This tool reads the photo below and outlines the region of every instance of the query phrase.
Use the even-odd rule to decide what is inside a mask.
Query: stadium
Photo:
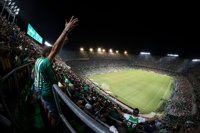
[[[196,132],[200,131],[200,68],[200,57],[196,54],[188,56],[168,51],[161,54],[155,54],[155,51],[151,52],[138,48],[136,52],[130,50],[134,47],[122,46],[116,46],[114,42],[109,44],[96,41],[93,46],[90,42],[83,42],[80,37],[81,42],[73,42],[67,47],[60,46],[61,49],[57,54],[52,62],[52,68],[56,82],[50,87],[59,117],[56,121],[56,126],[52,124],[53,117],[51,107],[43,98],[42,92],[45,87],[41,89],[41,94],[35,96],[34,87],[35,79],[31,74],[36,65],[37,60],[43,53],[44,48],[49,47],[56,49],[54,46],[58,45],[60,41],[56,41],[53,46],[41,37],[36,27],[29,22],[21,23],[20,16],[18,17],[19,11],[25,12],[25,9],[18,8],[20,2],[9,0],[1,0],[0,33],[0,96],[0,132],[11,133],[42,132],[71,133],[91,133],[95,132],[100,133],[127,133],[131,132],[138,133],[167,133],[190,132]],[[132,125],[130,130],[129,120],[124,118],[126,113],[137,118],[137,125]],[[73,20],[73,18],[68,22],[66,21],[65,26]],[[77,32],[69,35],[69,38],[75,39],[71,36]],[[137,117],[134,113],[138,109]],[[76,46],[71,48],[72,43]],[[59,38],[64,34],[65,29]],[[80,30],[85,30],[81,26]],[[45,77],[42,82],[45,83]],[[17,24],[16,19],[19,19]],[[45,73],[42,70],[41,74]]]

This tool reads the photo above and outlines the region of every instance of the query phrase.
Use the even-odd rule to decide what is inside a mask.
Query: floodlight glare
[[[141,55],[150,55],[150,52],[140,52]]]
[[[104,52],[105,52],[105,49],[101,50]]]
[[[117,55],[119,52],[117,49],[116,51]]]
[[[101,48],[97,48],[99,49],[96,51],[101,52]]]
[[[10,5],[14,5],[16,3],[14,2]]]
[[[192,59],[193,62],[200,62],[200,59]]]
[[[124,54],[127,54],[127,51],[124,51]]]
[[[89,51],[92,52],[93,52],[93,48],[90,48]]]
[[[180,55],[176,54],[167,54],[167,56],[172,57],[178,57]]]
[[[52,47],[52,43],[51,45],[50,43],[46,41],[43,43],[47,46]]]
[[[109,52],[112,53],[114,51],[111,49],[109,49]]]
[[[82,47],[81,46],[80,51],[84,51],[84,48]]]

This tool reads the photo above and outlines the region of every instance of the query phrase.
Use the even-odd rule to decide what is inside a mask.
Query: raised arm
[[[124,116],[124,112],[120,109],[118,108],[114,108],[118,111],[117,112],[123,116]]]
[[[50,61],[53,61],[55,57],[62,47],[64,43],[68,41],[68,37],[67,36],[70,31],[77,25],[78,19],[79,18],[75,18],[72,16],[69,22],[66,21],[64,30],[62,32],[54,44],[50,53],[48,57]]]

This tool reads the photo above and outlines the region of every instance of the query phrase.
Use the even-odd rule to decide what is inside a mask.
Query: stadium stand
[[[198,130],[200,121],[200,92],[200,64],[191,62],[187,59],[164,57],[150,57],[114,54],[87,53],[86,51],[82,53],[75,51],[68,51],[64,54],[60,53],[60,58],[57,59],[53,66],[54,69],[60,82],[65,81],[66,86],[66,90],[61,90],[55,85],[53,86],[54,96],[56,100],[60,115],[61,123],[56,132],[118,132],[122,133],[127,132],[127,122],[117,110],[121,110],[125,113],[132,113],[132,108],[122,105],[121,101],[117,101],[112,97],[106,93],[98,86],[86,78],[89,75],[97,73],[103,73],[136,68],[149,69],[158,72],[166,73],[176,77],[176,81],[173,89],[173,93],[164,110],[164,115],[151,123],[146,122],[138,124],[135,132],[174,132]],[[35,110],[37,104],[41,110],[39,119],[47,119],[48,115],[48,111],[42,101],[36,102],[31,99],[31,86],[33,82],[30,75],[34,60],[40,55],[41,49],[39,45],[26,36],[24,32],[20,30],[18,26],[7,21],[5,17],[0,17],[0,59],[1,63],[0,66],[1,74],[0,72],[1,86],[0,91],[1,95],[0,108],[1,129],[0,130],[8,132],[38,132],[35,125],[33,127],[33,121],[27,121],[33,118],[29,113],[36,117]],[[40,128],[40,132],[52,132],[48,124],[42,122],[39,124]],[[42,123],[44,126],[41,130]],[[152,126],[156,127],[151,129]]]

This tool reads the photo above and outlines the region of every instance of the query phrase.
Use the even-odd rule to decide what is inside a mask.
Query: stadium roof
[[[181,3],[151,3],[134,3],[122,1],[114,1],[110,3],[104,0],[98,1],[89,1],[91,2],[83,1],[83,2],[75,0],[52,0],[45,3],[47,1],[35,0],[31,0],[27,1],[23,0],[16,0],[20,6],[20,12],[19,17],[26,23],[30,22],[39,34],[45,38],[43,39],[53,43],[63,29],[65,17],[69,19],[71,15],[78,17],[80,21],[78,27],[71,32],[70,37],[70,44],[64,48],[79,50],[79,46],[90,47],[100,47],[117,49],[122,51],[126,49],[131,53],[138,53],[141,51],[150,51],[152,55],[161,55],[165,56],[169,53],[177,53],[181,57],[189,57],[198,58],[200,57],[200,53],[197,48],[200,43],[199,38],[200,34],[199,29],[200,29],[198,15],[198,9],[193,2],[192,8],[188,2],[187,4]]]

